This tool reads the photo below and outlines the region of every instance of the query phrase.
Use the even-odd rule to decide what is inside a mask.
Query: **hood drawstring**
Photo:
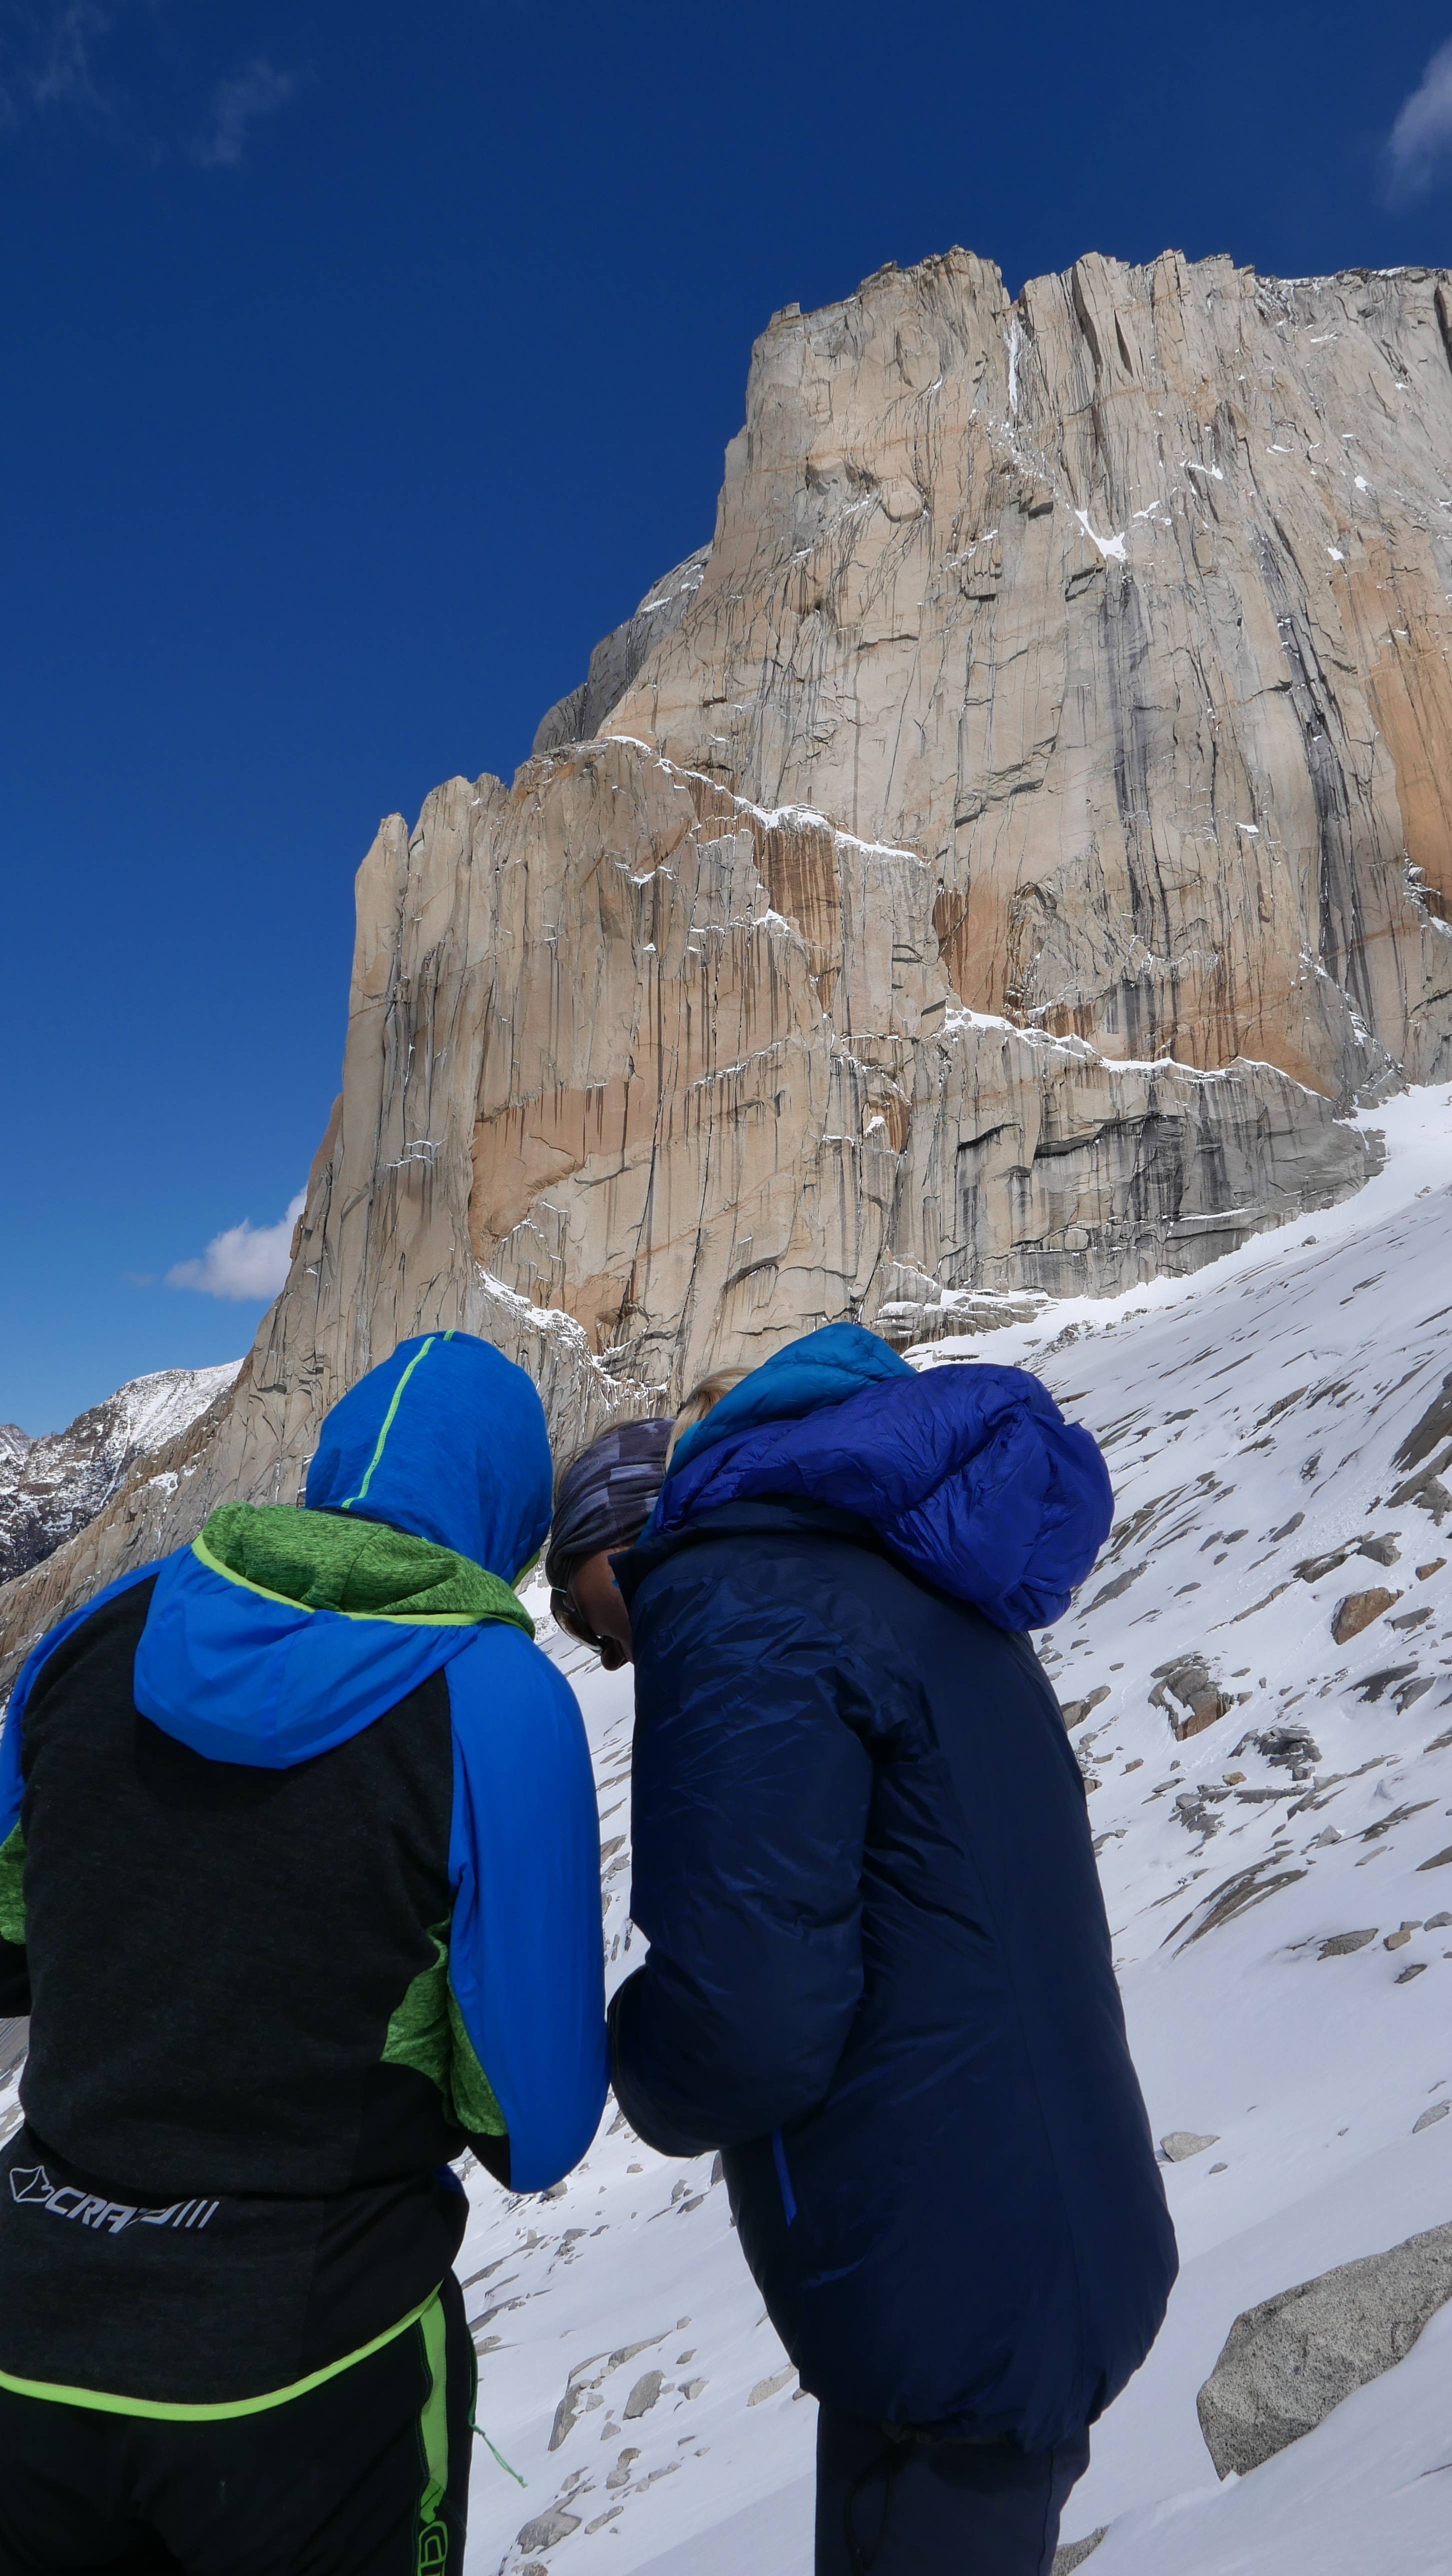
[[[476,2437],[481,2439],[499,2466],[503,2469],[523,2488],[527,2488],[527,2480],[508,2463],[481,2425],[471,2415],[470,2430]]]

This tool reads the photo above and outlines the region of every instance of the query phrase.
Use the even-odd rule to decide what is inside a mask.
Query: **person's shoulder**
[[[914,1599],[912,1613],[892,1628],[891,1643],[903,1666],[935,1699],[946,1690],[957,1703],[965,1692],[982,1697],[1005,1719],[1048,1718],[1052,1739],[1064,1737],[1063,1719],[1054,1690],[1029,1634],[999,1626],[975,1606],[935,1590],[904,1571],[903,1579]]]
[[[561,1814],[595,1813],[590,1754],[583,1717],[574,1693],[548,1656],[520,1629],[498,1624],[485,1627],[447,1666],[452,1740],[466,1775],[490,1784],[490,1795],[540,1802],[562,1801]]]
[[[903,1577],[885,1556],[830,1529],[814,1526],[804,1513],[761,1513],[750,1524],[704,1527],[656,1562],[637,1591],[638,1641],[648,1649],[657,1683],[663,1668],[723,1674],[728,1666],[762,1668],[784,1659],[798,1667],[805,1657],[825,1685],[838,1667],[873,1665],[903,1617]]]
[[[461,1652],[452,1657],[447,1669],[454,1707],[508,1703],[578,1720],[578,1703],[567,1681],[539,1644],[519,1627],[503,1621],[483,1623]]]
[[[64,1650],[86,1651],[98,1644],[107,1630],[115,1630],[128,1639],[145,1624],[156,1582],[175,1558],[167,1557],[130,1570],[59,1620],[36,1641],[17,1675],[11,1701],[18,1713],[44,1681],[57,1679],[71,1659]]]
[[[999,1627],[974,1605],[940,1590],[884,1549],[825,1543],[818,1561],[819,1580],[798,1604],[803,1631],[826,1632],[836,1643],[837,1652],[863,1672],[880,1674],[936,1692],[946,1684],[957,1695],[967,1683],[987,1688],[1004,1704],[1042,1700],[1054,1706],[1052,1690],[1028,1636]]]

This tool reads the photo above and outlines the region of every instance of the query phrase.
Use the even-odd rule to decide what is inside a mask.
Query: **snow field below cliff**
[[[1215,2142],[1164,2171],[1183,2261],[1165,2329],[1147,2364],[1095,2433],[1093,2462],[1065,2517],[1069,2541],[1107,2525],[1094,2576],[1273,2576],[1294,2544],[1327,2576],[1446,2571],[1452,2542],[1452,2442],[1444,2403],[1452,2314],[1435,2321],[1410,2359],[1247,2479],[1217,2485],[1193,2402],[1238,2312],[1297,2282],[1452,2218],[1452,1862],[1452,1517],[1439,1475],[1452,1435],[1443,1388],[1452,1366],[1452,1098],[1440,1089],[1409,1095],[1375,1114],[1389,1146],[1385,1172],[1348,1206],[1247,1247],[1186,1286],[1164,1283],[1062,1323],[1063,1312],[975,1345],[975,1355],[1023,1359],[1103,1442],[1117,1487],[1115,1531],[1079,1601],[1040,1649],[1068,1709],[1106,1692],[1071,1730],[1095,1789],[1089,1802],[1133,2046],[1157,2138],[1181,2129]],[[1170,1734],[1166,1667],[1230,1701],[1226,1713],[1180,1744]],[[1373,1589],[1394,1596],[1344,1645],[1331,1634],[1338,1604]]]
[[[1051,1308],[1034,1323],[921,1354],[925,1366],[1002,1361],[1034,1367],[1107,1448],[1118,1500],[1110,1544],[1072,1611],[1039,1646],[1075,1724],[1133,2044],[1157,2138],[1186,2130],[1214,2143],[1165,2169],[1183,2273],[1154,2354],[1095,2432],[1093,2464],[1065,2514],[1066,2542],[1105,2527],[1094,2576],[1281,2576],[1293,2549],[1326,2576],[1445,2576],[1452,2531],[1452,2439],[1445,2408],[1452,2310],[1435,2319],[1409,2358],[1251,2476],[1219,2486],[1198,2428],[1194,2399],[1239,2311],[1314,2274],[1452,2218],[1452,2118],[1418,2122],[1452,2100],[1452,1922],[1452,1867],[1423,1867],[1452,1846],[1452,1528],[1436,1474],[1452,1424],[1407,1467],[1395,1463],[1452,1370],[1452,1096],[1440,1087],[1394,1100],[1368,1121],[1387,1136],[1386,1169],[1350,1204],[1255,1242],[1191,1280]],[[479,2174],[460,2271],[481,2356],[480,2423],[529,2484],[523,2493],[476,2444],[470,2576],[537,2568],[676,2576],[809,2576],[813,2421],[739,2255],[711,2158],[677,2166],[614,2125],[613,2103],[589,2156],[556,2199],[505,2199]],[[611,1986],[641,1954],[628,1926],[630,1683],[541,1625],[581,1696],[599,1777]],[[1398,1596],[1342,1647],[1330,1633],[1337,1604],[1374,1587]],[[1219,1718],[1178,1742],[1164,1668]],[[1325,1942],[1370,1932],[1361,1948],[1321,1956]],[[1272,1729],[1308,1732],[1298,1761]],[[1315,1560],[1372,1543],[1322,1572]]]

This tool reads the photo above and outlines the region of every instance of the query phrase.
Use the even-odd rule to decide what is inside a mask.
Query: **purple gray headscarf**
[[[597,1437],[572,1462],[560,1481],[543,1569],[553,1592],[563,1593],[580,1564],[601,1551],[624,1549],[637,1537],[652,1513],[664,1478],[666,1456],[674,1426],[672,1416],[620,1422]]]

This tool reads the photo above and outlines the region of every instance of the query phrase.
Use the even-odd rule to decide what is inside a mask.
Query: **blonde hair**
[[[741,1368],[727,1368],[714,1371],[701,1379],[685,1398],[675,1418],[674,1428],[666,1459],[667,1469],[680,1440],[703,1420],[718,1402],[742,1382],[749,1372]]]

